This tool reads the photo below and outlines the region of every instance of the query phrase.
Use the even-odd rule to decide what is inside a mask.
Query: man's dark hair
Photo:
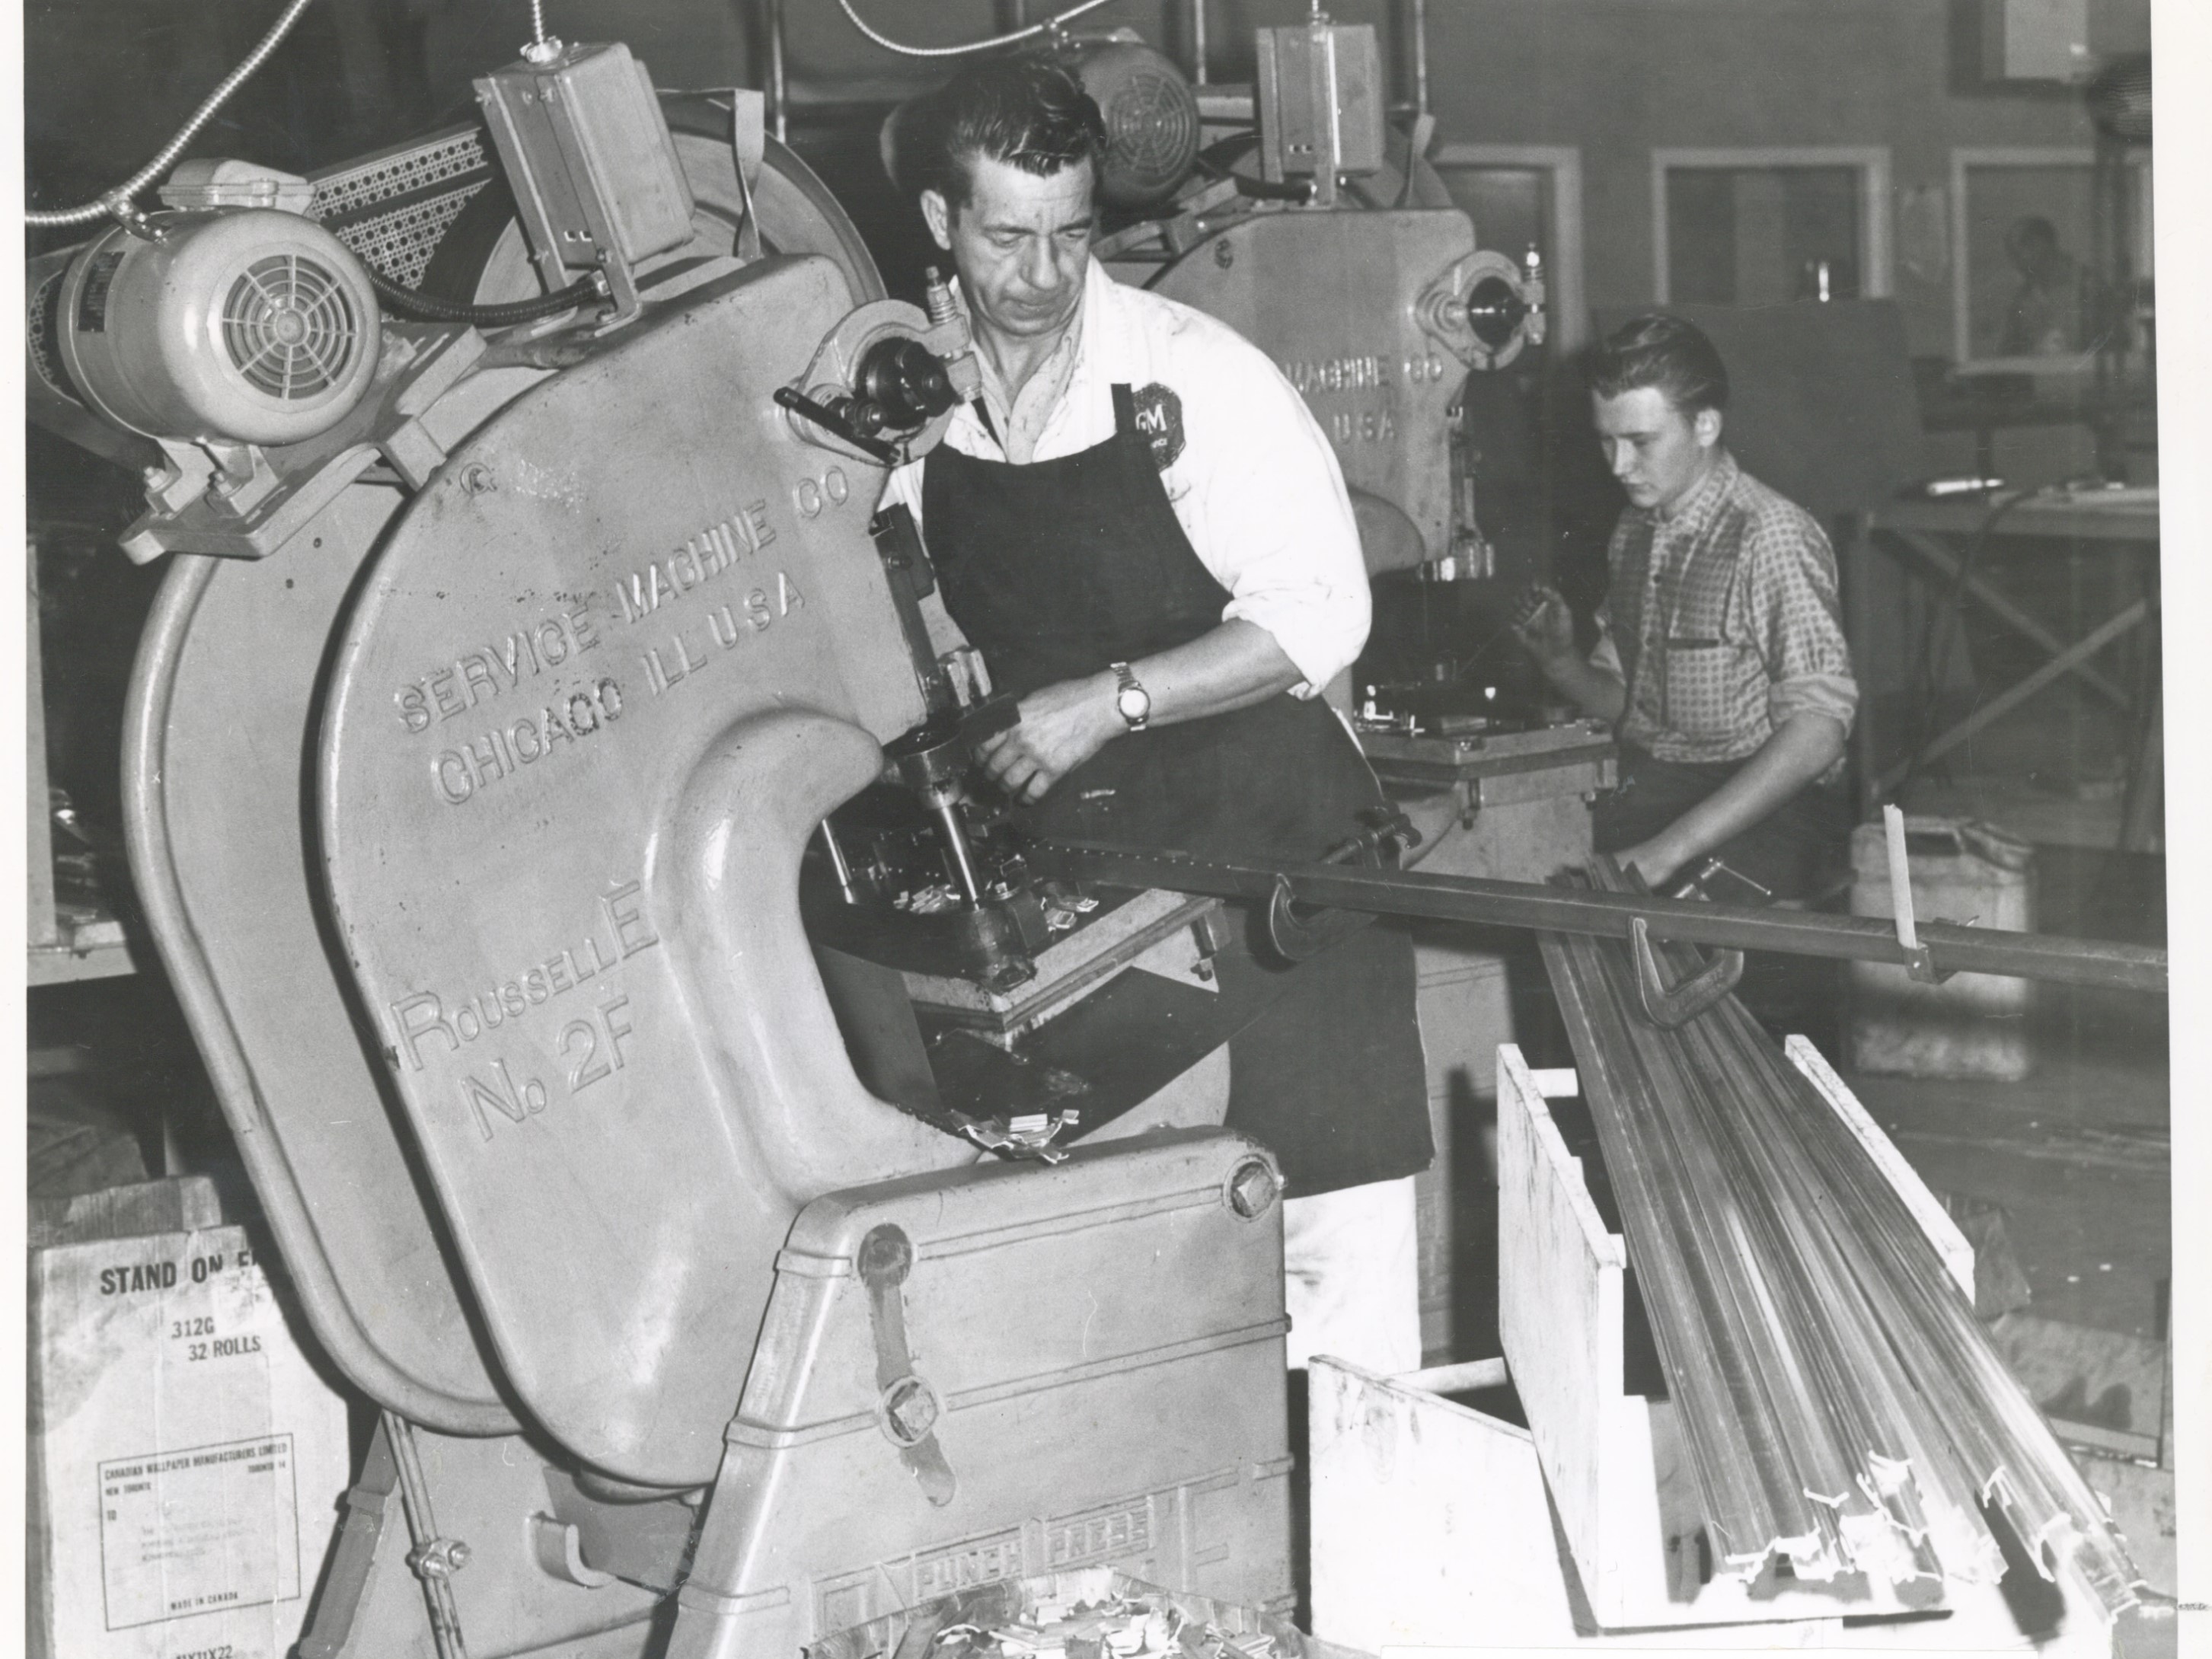
[[[1631,319],[1594,350],[1588,362],[1587,379],[1591,392],[1607,399],[1644,388],[1657,388],[1674,410],[1692,418],[1702,410],[1726,410],[1729,394],[1729,375],[1718,351],[1703,331],[1683,319],[1662,313],[1650,313]]]
[[[984,155],[1043,178],[1087,159],[1097,170],[1103,163],[1108,137],[1100,109],[1073,74],[1048,58],[1019,57],[970,64],[945,86],[916,102],[902,137],[901,184],[913,193],[936,189],[955,212],[973,197],[973,158]]]

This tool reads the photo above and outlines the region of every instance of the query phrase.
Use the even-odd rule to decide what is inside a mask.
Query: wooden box
[[[2066,1584],[2067,1613],[2056,1635],[2039,1642],[2021,1632],[1996,1586],[1952,1587],[1940,1611],[1916,1617],[1887,1595],[1845,1599],[1815,1586],[1747,1588],[1729,1578],[1701,1583],[1693,1568],[1698,1522],[1670,1407],[1624,1391],[1624,1241],[1607,1230],[1545,1099],[1579,1092],[1573,1072],[1531,1073],[1515,1046],[1498,1050],[1502,1328],[1509,1371],[1528,1423],[1525,1429],[1430,1393],[1431,1372],[1384,1378],[1323,1356],[1309,1367],[1311,1592],[1316,1636],[1373,1653],[1403,1648],[1686,1647],[1700,1650],[1800,1648],[1917,1651],[2035,1650],[2041,1659],[2112,1659],[2115,1629],[2084,1588]],[[1815,1049],[1794,1037],[1786,1051],[1891,1177],[1961,1286],[1972,1289],[1972,1247]]]
[[[1596,1622],[1608,1627],[1757,1621],[1907,1612],[1885,1589],[1846,1598],[1815,1584],[1751,1587],[1725,1576],[1698,1583],[1698,1521],[1672,1406],[1624,1392],[1625,1241],[1607,1230],[1544,1099],[1578,1091],[1572,1072],[1532,1074],[1515,1045],[1498,1049],[1500,1334],[1558,1514]],[[1972,1251],[1948,1216],[1809,1042],[1791,1037],[1787,1054],[1874,1154],[1971,1297]]]

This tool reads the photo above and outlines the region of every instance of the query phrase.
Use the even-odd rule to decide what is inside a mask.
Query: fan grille
[[[1182,82],[1157,70],[1141,70],[1127,75],[1109,94],[1103,113],[1109,136],[1108,167],[1137,192],[1150,192],[1172,187],[1190,167],[1199,147],[1199,114],[1194,96]]]
[[[330,270],[312,258],[289,252],[258,260],[236,279],[224,304],[222,320],[223,339],[234,366],[248,383],[273,397],[289,401],[313,398],[341,384],[353,368],[362,347],[356,310],[343,283]]]

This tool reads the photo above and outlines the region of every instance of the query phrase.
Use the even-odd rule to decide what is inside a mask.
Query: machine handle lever
[[[855,1271],[869,1295],[871,1331],[875,1352],[878,1424],[933,1507],[948,1505],[957,1493],[957,1480],[933,1431],[943,1406],[934,1390],[915,1370],[906,1330],[902,1287],[915,1261],[912,1243],[902,1228],[887,1223],[870,1230],[855,1253]]]
[[[895,446],[861,433],[843,414],[787,386],[778,386],[772,394],[776,404],[825,430],[887,466],[896,465],[900,455]]]

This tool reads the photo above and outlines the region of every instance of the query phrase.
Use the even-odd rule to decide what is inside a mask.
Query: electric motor
[[[1107,152],[1098,181],[1099,199],[1115,208],[1151,207],[1170,197],[1194,166],[1200,148],[1200,115],[1195,93],[1172,61],[1132,37],[1079,41],[1069,64],[1102,112],[1108,135]]]
[[[360,401],[375,369],[381,317],[368,274],[355,256],[319,225],[295,214],[268,209],[155,216],[149,236],[119,226],[87,246],[70,264],[51,315],[52,340],[72,391],[105,417],[131,430],[157,438],[284,445],[325,432]]]

